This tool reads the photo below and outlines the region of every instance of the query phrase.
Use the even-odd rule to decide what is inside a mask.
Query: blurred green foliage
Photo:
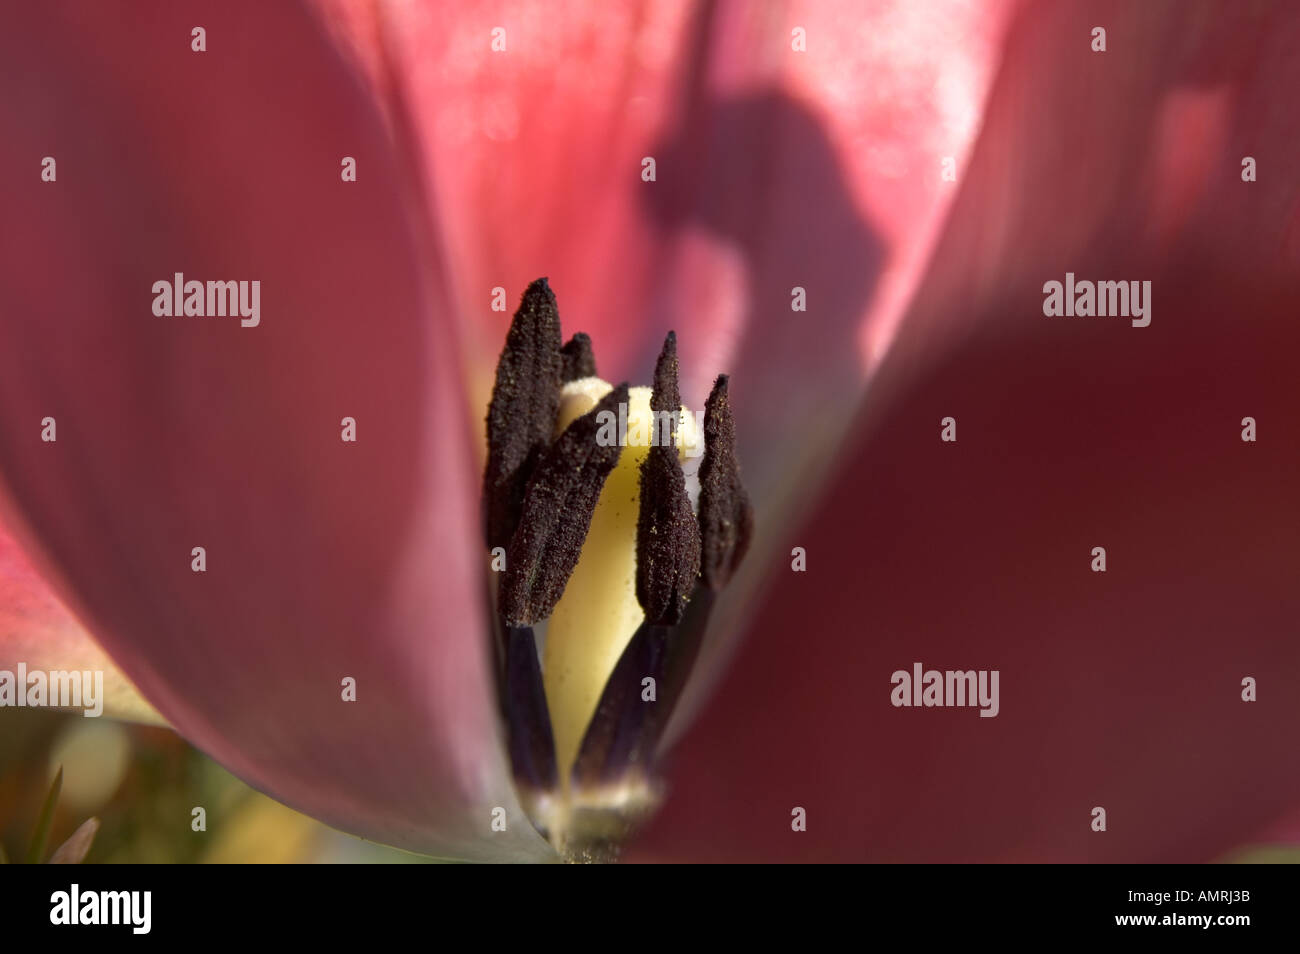
[[[82,714],[30,709],[0,710],[0,847],[12,862],[23,858],[55,774],[61,765],[64,775],[61,793],[50,820],[48,846],[59,846],[87,817],[98,817],[102,824],[85,863],[159,863],[420,862],[428,860],[339,833],[256,792],[167,729],[85,718]],[[193,808],[205,809],[206,831],[193,831]]]

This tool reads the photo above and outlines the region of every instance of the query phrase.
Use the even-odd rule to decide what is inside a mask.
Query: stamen
[[[559,406],[562,368],[560,324],[555,298],[545,278],[539,278],[528,287],[515,314],[500,358],[487,419],[488,457],[484,478],[484,510],[485,532],[488,549],[507,546],[518,525],[527,482],[543,451],[548,447]]]
[[[681,404],[678,389],[678,366],[675,334],[669,332],[656,366],[651,402],[656,438],[641,469],[640,506],[637,529],[637,598],[650,625],[674,625],[679,622],[699,576],[701,553],[700,535],[676,452],[676,427]],[[666,436],[660,429],[660,420],[667,421]]]
[[[587,334],[578,331],[561,349],[563,363],[562,376],[563,383],[596,376],[597,371],[591,339]]]
[[[556,788],[557,772],[551,723],[547,708],[534,632],[531,627],[511,627],[505,634],[505,654],[503,706],[508,733],[510,756],[515,779],[525,799],[534,803],[530,808],[530,814],[537,815],[537,802],[547,798]]]
[[[617,441],[606,443],[596,439],[605,413],[617,415],[618,406],[628,401],[628,387],[626,382],[610,392],[594,409],[571,423],[538,464],[528,485],[518,526],[510,541],[499,596],[500,612],[507,626],[525,626],[547,618],[560,598],[580,556],[596,505],[607,477],[617,464],[622,448]]]
[[[722,589],[740,564],[750,544],[753,530],[753,508],[740,480],[739,465],[736,458],[734,422],[728,398],[728,376],[720,374],[706,403],[704,428],[706,448],[699,470],[700,490],[699,523],[702,540],[701,578],[704,584],[714,591]]]

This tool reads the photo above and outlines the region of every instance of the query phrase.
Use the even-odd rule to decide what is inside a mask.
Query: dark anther
[[[560,403],[562,366],[560,325],[555,298],[544,277],[529,285],[514,316],[499,362],[487,418],[488,458],[484,476],[484,513],[486,541],[489,549],[507,546],[518,524],[528,479],[550,441]]]
[[[500,614],[507,626],[524,626],[547,618],[560,598],[579,557],[599,495],[623,448],[617,441],[602,443],[596,439],[602,423],[602,411],[618,415],[618,407],[628,401],[628,386],[625,382],[613,390],[588,413],[572,422],[540,460],[528,484],[517,529],[510,540],[499,595]]]
[[[675,625],[680,621],[699,574],[701,548],[699,530],[686,488],[676,449],[676,432],[681,403],[678,390],[675,334],[669,332],[656,366],[651,401],[653,441],[641,469],[640,502],[637,531],[636,594],[650,625]]]
[[[753,528],[753,509],[741,482],[735,451],[735,431],[728,395],[728,377],[720,374],[706,403],[704,426],[706,449],[698,473],[700,482],[699,523],[702,542],[701,574],[703,583],[715,592],[727,583],[743,558],[751,540]]]
[[[563,364],[562,379],[564,383],[598,375],[591,340],[587,334],[578,332],[571,337],[561,350]]]

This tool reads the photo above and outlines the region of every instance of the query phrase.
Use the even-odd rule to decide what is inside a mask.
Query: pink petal
[[[1296,279],[1300,126],[1279,92],[1300,84],[1300,16],[1288,5],[1265,12],[1169,4],[1048,4],[1033,7],[1014,33],[953,221],[838,475],[810,521],[783,544],[807,548],[806,574],[775,566],[736,664],[679,752],[671,801],[642,844],[642,857],[921,860],[1181,861],[1213,859],[1262,831],[1285,829],[1300,797],[1294,734],[1300,723],[1297,558],[1300,400],[1294,382],[1300,283]],[[1045,319],[1042,284],[1071,270],[1081,278],[1152,280],[1152,326],[1134,330],[1125,319]],[[973,708],[893,708],[891,674],[919,662],[932,669],[999,669],[1001,714],[981,719]],[[940,418],[957,417],[958,444],[940,442]],[[1090,52],[1090,29],[1108,27],[1108,52]],[[1258,158],[1259,182],[1240,180],[1242,156]],[[1091,572],[1092,547],[1107,548],[1107,573]],[[1258,442],[1240,440],[1244,416],[1258,420]],[[791,831],[792,808],[807,809],[807,832]],[[1258,680],[1258,702],[1242,701],[1243,678]],[[1090,829],[1095,806],[1107,809],[1108,831]]]
[[[544,857],[550,852],[521,816],[506,774],[486,657],[473,466],[454,343],[418,227],[403,206],[406,177],[371,104],[311,20],[288,5],[96,5],[47,3],[12,14],[0,42],[8,92],[0,106],[7,144],[0,165],[8,187],[0,254],[5,320],[0,328],[0,469],[70,604],[139,689],[181,733],[255,786],[350,833],[414,849],[463,856]],[[245,329],[233,318],[155,317],[151,286],[179,271],[197,280],[260,280],[263,288],[261,325]],[[39,181],[41,156],[57,157],[58,182]],[[358,158],[358,182],[339,179],[343,156]],[[58,443],[39,440],[44,416],[58,419]],[[357,419],[358,443],[339,440],[344,415]],[[207,29],[207,53],[191,52],[190,29]],[[508,810],[509,831],[490,831],[495,806]],[[207,571],[191,572],[191,549],[206,547]],[[356,679],[356,702],[341,701],[344,677]]]

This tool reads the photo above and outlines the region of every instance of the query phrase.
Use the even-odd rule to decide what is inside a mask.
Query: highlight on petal
[[[520,288],[537,274],[550,274],[596,340],[612,342],[607,373],[642,372],[671,322],[689,318],[691,336],[715,333],[768,357],[781,353],[776,343],[759,340],[802,322],[823,330],[854,329],[866,318],[878,272],[890,316],[874,315],[878,324],[895,321],[954,188],[944,177],[945,158],[959,171],[974,137],[1010,4],[885,2],[863,11],[860,4],[788,3],[757,7],[742,3],[536,4],[525,2],[446,8],[436,5],[322,0],[322,16],[358,55],[380,96],[396,89],[431,161],[427,171],[475,361],[489,367],[510,314],[491,308],[493,287]],[[664,266],[685,267],[670,247],[692,229],[742,251],[751,283],[778,280],[764,266],[784,264],[778,285],[751,284],[755,299],[740,328],[717,328],[718,301],[702,312],[685,299]],[[791,283],[807,285],[813,304],[801,319],[790,317]],[[701,375],[687,386],[687,401],[702,402],[709,380]],[[882,332],[866,357],[877,361],[889,336]]]
[[[983,312],[971,307],[953,309],[954,300],[985,304],[1011,282],[1044,283],[1108,249],[1115,258],[1202,254],[1246,266],[1254,255],[1264,268],[1300,260],[1300,202],[1293,191],[1300,130],[1275,94],[1297,75],[1291,52],[1300,34],[1300,18],[1286,4],[1223,8],[1209,3],[1091,4],[1077,2],[1030,6],[1008,37],[1002,74],[988,101],[983,132],[950,219],[894,348],[903,350],[897,365],[915,374],[924,360],[943,355]],[[1087,40],[1094,25],[1107,23],[1109,48],[1094,54]],[[1243,161],[1249,156],[1260,169],[1254,182],[1243,182]],[[1000,320],[1018,325],[1023,319],[1013,311]]]
[[[750,388],[740,433],[808,442],[807,410],[835,402],[846,421],[867,371],[883,355],[957,185],[945,179],[946,159],[962,174],[1011,4],[886,2],[864,11],[860,4],[516,3],[442,8],[435,5],[324,0],[323,18],[351,41],[381,97],[396,89],[418,135],[465,334],[472,390],[485,404],[491,363],[510,314],[492,305],[494,288],[519,288],[537,274],[548,274],[563,293],[567,313],[602,344],[605,376],[644,378],[666,330],[674,327],[711,359],[700,366],[731,370]],[[722,294],[699,277],[698,259],[740,259],[740,282]],[[760,499],[774,493],[791,455],[775,451],[751,468]],[[682,382],[686,403],[699,406],[712,378],[701,371]],[[792,309],[795,287],[802,288],[806,304]]]
[[[1187,16],[1185,4],[1036,4],[1016,27],[952,222],[827,496],[782,546],[805,548],[806,570],[772,566],[741,654],[679,750],[669,802],[641,845],[641,857],[906,861],[1211,861],[1294,819],[1300,781],[1293,740],[1300,722],[1297,564],[1300,395],[1294,385],[1300,291],[1293,232],[1300,167],[1295,118],[1268,104],[1300,81],[1300,16],[1289,6],[1216,18]],[[1152,324],[1137,329],[1125,318],[1045,318],[1043,284],[1069,270],[1089,279],[1151,280]],[[1000,710],[893,705],[894,673],[923,670],[1000,672]],[[1186,92],[1213,86],[1232,104],[1231,120],[1196,123],[1189,140],[1212,151],[1183,167],[1164,144],[1168,103],[1216,103]],[[1251,184],[1241,177],[1243,155],[1257,156],[1270,177]],[[1087,38],[1096,22],[1108,25],[1108,52],[1092,55]],[[1190,205],[1170,232],[1171,193]],[[1160,182],[1166,171],[1183,176],[1173,194]],[[805,810],[806,831],[791,830],[793,809]],[[1106,809],[1106,831],[1093,830],[1096,807]],[[956,441],[942,440],[944,419],[953,418]]]
[[[43,557],[99,643],[177,731],[256,787],[334,826],[368,838],[433,854],[506,858],[554,857],[520,812],[508,778],[491,684],[476,526],[476,483],[459,369],[433,257],[404,202],[409,182],[374,107],[311,18],[291,5],[46,4],[13,13],[0,41],[6,147],[0,159],[8,202],[0,246],[0,470]],[[155,283],[257,281],[260,319],[155,314]],[[57,157],[57,182],[41,181],[41,157]],[[194,23],[206,27],[206,52],[190,49]],[[57,418],[57,442],[41,441],[41,420]],[[357,159],[355,183],[340,176],[343,157]],[[494,809],[504,809],[507,831],[493,831]]]
[[[113,663],[37,572],[4,525],[0,522],[0,669],[15,673],[19,664],[24,664],[27,671],[90,671],[103,673],[103,715],[130,721],[159,724],[165,721]]]

